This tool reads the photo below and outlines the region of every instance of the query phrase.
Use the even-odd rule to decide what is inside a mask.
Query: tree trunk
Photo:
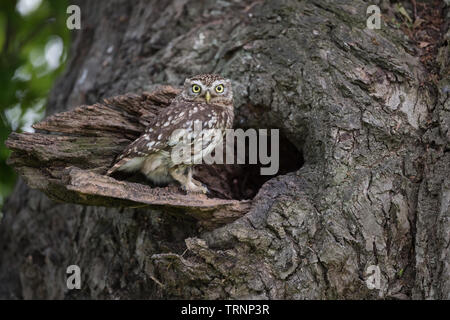
[[[450,81],[448,71],[449,47],[441,47],[439,57],[441,79],[435,90],[425,85],[427,73],[402,32],[383,23],[380,30],[367,30],[366,25],[368,3],[359,0],[267,1],[242,2],[188,1],[80,1],[82,30],[75,31],[67,71],[52,90],[47,111],[51,114],[120,94],[147,91],[161,84],[180,85],[187,76],[202,73],[218,73],[233,80],[236,118],[235,128],[279,128],[283,137],[280,158],[296,154],[303,166],[297,170],[274,177],[265,183],[254,198],[249,212],[235,221],[213,230],[203,231],[192,218],[166,214],[163,208],[110,208],[85,206],[56,202],[19,181],[13,195],[6,202],[0,229],[0,298],[144,298],[193,298],[306,299],[349,298],[450,299],[450,152]],[[82,269],[81,290],[67,290],[66,267],[76,264]],[[371,290],[366,283],[371,265],[381,270],[380,287]]]

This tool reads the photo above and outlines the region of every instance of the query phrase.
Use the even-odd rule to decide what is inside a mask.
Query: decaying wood
[[[145,184],[118,180],[104,175],[116,156],[132,141],[138,137],[158,112],[168,105],[180,90],[170,86],[164,86],[151,93],[129,94],[104,100],[103,102],[88,106],[81,106],[69,111],[56,114],[32,126],[39,132],[35,133],[12,133],[6,143],[13,152],[9,161],[25,179],[30,186],[41,190],[54,199],[67,202],[90,205],[134,207],[143,206],[166,206],[172,208],[177,212],[182,212],[199,220],[201,225],[209,228],[235,220],[249,210],[250,201],[226,200],[206,197],[205,195],[187,194],[177,187],[152,187]]]

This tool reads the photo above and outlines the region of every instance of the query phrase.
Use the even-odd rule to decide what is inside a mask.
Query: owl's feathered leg
[[[202,193],[207,193],[208,189],[199,182],[192,178],[192,168],[188,167],[188,168],[181,166],[177,166],[170,169],[169,170],[170,175],[177,181],[180,183],[184,190],[189,192]]]
[[[193,176],[193,167],[188,167],[188,178],[190,181],[190,182],[194,184],[199,188],[203,190],[202,192],[206,194],[206,193],[210,192],[209,191],[206,186],[199,181],[194,179]]]

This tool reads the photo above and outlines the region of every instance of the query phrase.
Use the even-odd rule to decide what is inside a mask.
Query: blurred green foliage
[[[0,210],[6,195],[10,193],[16,180],[16,175],[11,167],[5,163],[10,153],[4,143],[11,131],[32,131],[31,125],[42,118],[45,110],[47,96],[57,75],[62,71],[67,54],[67,50],[70,36],[66,23],[68,15],[66,11],[68,4],[66,0],[0,0],[0,7],[0,164]]]

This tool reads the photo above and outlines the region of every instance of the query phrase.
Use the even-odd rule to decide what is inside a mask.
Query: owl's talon
[[[208,188],[207,188],[205,184],[201,183],[201,187],[205,190],[204,191],[203,193],[206,194],[211,194],[211,193]]]
[[[197,193],[201,193],[206,194],[210,191],[204,186],[203,185],[199,186],[196,186],[196,188],[194,188],[194,190],[191,189],[192,192]]]
[[[206,185],[201,182],[197,180],[191,179],[191,181],[196,187],[197,188],[202,190],[202,193],[206,194],[210,193],[210,192],[207,187]]]
[[[193,181],[195,185],[198,190],[200,190],[201,193],[208,194],[209,192],[208,188],[202,183],[201,182],[196,180],[192,180],[192,183]]]
[[[204,184],[192,178],[192,172],[191,168],[185,180],[182,184],[184,187],[186,191],[194,193],[201,193],[206,194],[209,192],[207,188]]]
[[[188,193],[201,193],[205,194],[209,193],[209,191],[206,187],[202,185],[203,186],[198,186],[194,184],[190,185],[192,186],[182,186],[182,189]]]

